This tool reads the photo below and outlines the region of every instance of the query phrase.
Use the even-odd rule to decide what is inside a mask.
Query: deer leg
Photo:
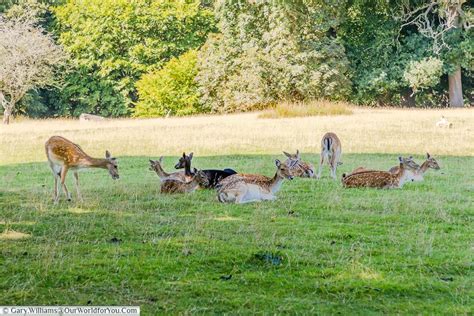
[[[325,156],[324,152],[321,152],[320,159],[319,167],[318,170],[317,179],[320,179],[321,177],[322,169],[323,163],[324,165]]]
[[[65,181],[68,170],[68,167],[64,166],[63,166],[61,170],[61,184],[64,192],[68,201],[71,201],[71,197],[69,192],[68,191]]]
[[[79,199],[82,203],[83,199],[79,188],[79,186],[78,172],[74,170],[74,175],[75,183],[77,193],[78,201]]]

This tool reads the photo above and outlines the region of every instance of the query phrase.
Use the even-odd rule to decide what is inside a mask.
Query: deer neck
[[[193,176],[193,173],[191,171],[191,161],[186,160],[185,165],[185,176]]]
[[[160,178],[165,178],[170,176],[170,174],[164,171],[160,163],[159,163],[157,164],[156,164],[154,169],[156,173],[157,173]]]
[[[424,174],[429,168],[429,164],[428,160],[427,161],[426,159],[420,167],[418,171],[419,174]]]
[[[98,168],[107,169],[107,166],[109,162],[107,159],[104,159],[87,157],[86,156],[84,165],[90,168]]]
[[[273,195],[274,194],[280,189],[280,188],[283,181],[283,177],[279,176],[278,173],[275,173],[274,177],[269,181],[269,185],[268,186]]]

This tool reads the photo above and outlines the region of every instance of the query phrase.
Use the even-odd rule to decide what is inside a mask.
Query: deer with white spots
[[[82,169],[95,168],[107,169],[114,180],[119,178],[117,159],[112,157],[108,150],[105,153],[105,159],[93,158],[84,152],[80,146],[60,136],[52,136],[45,144],[46,155],[54,177],[54,202],[57,203],[59,199],[59,186],[62,186],[63,191],[68,201],[71,201],[71,195],[68,190],[65,182],[67,174],[69,170],[73,171],[78,199],[82,201],[82,196],[80,192],[79,186],[78,171]]]

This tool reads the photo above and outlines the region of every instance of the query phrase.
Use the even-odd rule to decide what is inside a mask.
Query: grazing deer
[[[290,154],[284,151],[283,153],[287,158],[286,163],[293,166],[291,170],[293,174],[293,176],[297,177],[308,178],[315,178],[314,167],[312,164],[302,161],[300,155],[299,150],[297,150],[295,155],[291,154]]]
[[[105,159],[101,159],[93,158],[86,154],[79,145],[73,143],[65,138],[58,136],[52,136],[45,144],[45,149],[48,160],[53,173],[55,183],[54,186],[54,202],[57,203],[59,199],[59,184],[61,185],[68,201],[71,201],[71,196],[68,190],[65,182],[66,176],[69,170],[73,170],[78,199],[82,201],[82,196],[79,187],[78,170],[89,168],[98,168],[107,169],[114,180],[119,178],[118,168],[116,158],[112,157],[108,150],[105,154]]]
[[[343,174],[342,179],[343,186],[347,188],[368,187],[389,189],[392,188],[401,188],[405,182],[409,179],[409,174],[405,171],[410,170],[416,170],[418,166],[413,160],[400,157],[399,158],[400,163],[398,172],[394,174],[386,171],[369,170],[351,174],[349,175]]]
[[[208,179],[205,173],[201,171],[196,171],[191,180],[186,182],[187,181],[183,181],[174,179],[169,179],[162,180],[161,187],[161,193],[166,193],[170,194],[179,193],[189,193],[193,192],[200,186],[204,186],[208,185]]]
[[[337,166],[343,164],[340,161],[342,153],[341,143],[339,139],[335,133],[329,132],[322,137],[321,143],[321,152],[319,168],[317,178],[320,179],[322,171],[322,167],[325,161],[329,164],[331,172],[331,176],[336,180],[336,172]]]
[[[232,169],[227,168],[223,170],[211,169],[200,170],[207,176],[208,180],[205,184],[200,186],[206,188],[215,188],[218,183],[223,179],[237,173]],[[193,152],[188,155],[184,153],[175,166],[176,169],[184,168],[186,175],[192,175],[191,163],[193,156]]]
[[[423,162],[421,166],[418,166],[418,168],[412,172],[413,176],[412,177],[413,181],[423,181],[424,177],[424,173],[430,168],[434,169],[439,171],[440,167],[438,163],[434,157],[433,157],[428,153],[427,152],[427,157],[425,161]],[[394,166],[388,171],[392,173],[396,173],[398,172],[399,166]]]
[[[163,159],[162,155],[158,160],[149,160],[150,164],[150,170],[155,172],[157,174],[161,181],[170,180],[177,180],[185,182],[189,181],[192,177],[187,177],[184,171],[169,173],[165,172],[162,166]]]
[[[277,169],[273,179],[262,175],[248,174],[234,174],[222,180],[218,187],[218,201],[225,203],[235,203],[239,204],[267,200],[272,200],[277,199],[275,195],[279,190],[284,179],[294,179],[290,168],[293,166],[288,166],[286,162],[282,163],[276,159],[275,164]]]

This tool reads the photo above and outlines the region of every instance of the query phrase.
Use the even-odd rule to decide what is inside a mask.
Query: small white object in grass
[[[436,126],[442,128],[451,128],[453,127],[453,123],[450,123],[443,115],[440,120],[437,123],[436,121]]]
[[[101,116],[86,113],[82,113],[79,117],[79,121],[81,122],[96,121],[101,121],[105,120],[105,118]]]

